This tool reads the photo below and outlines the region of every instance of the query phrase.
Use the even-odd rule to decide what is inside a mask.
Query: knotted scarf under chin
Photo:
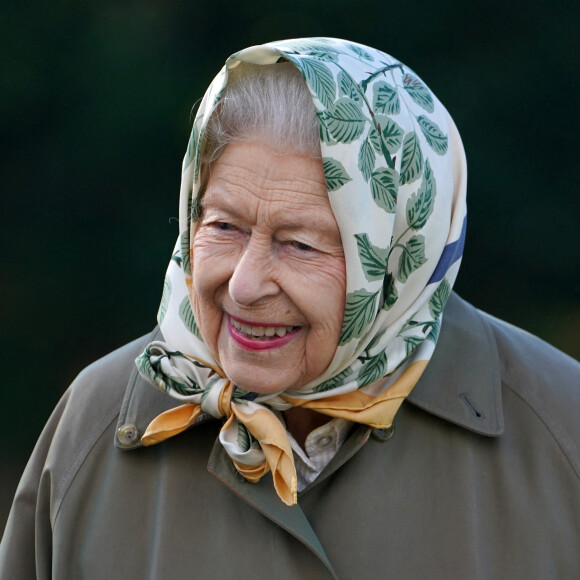
[[[379,428],[389,427],[404,398],[409,394],[428,363],[423,360],[410,364],[392,385],[377,397],[360,390],[313,400],[274,395],[266,396],[247,392],[235,386],[219,367],[173,350],[164,342],[151,342],[136,360],[140,375],[163,391],[184,403],[157,416],[149,425],[141,440],[144,446],[157,444],[184,431],[193,425],[200,415],[205,412],[217,418],[226,418],[218,437],[238,472],[251,483],[259,481],[268,471],[272,472],[274,487],[279,497],[288,505],[297,504],[297,478],[291,446],[285,427],[271,407],[284,408],[291,406],[302,406],[333,417],[337,417]]]

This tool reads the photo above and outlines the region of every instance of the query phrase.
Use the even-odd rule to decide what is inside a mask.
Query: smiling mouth
[[[299,328],[298,326],[271,326],[251,325],[243,323],[235,319],[230,317],[231,325],[242,334],[248,338],[256,340],[266,340],[274,338],[282,338],[287,334]]]

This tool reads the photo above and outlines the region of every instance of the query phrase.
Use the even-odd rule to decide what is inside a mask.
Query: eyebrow
[[[338,241],[342,244],[340,230],[335,229],[335,224],[318,218],[310,223],[306,223],[292,219],[281,221],[278,229],[285,231],[298,231],[307,229],[316,231],[329,238],[334,238],[338,230]],[[215,208],[226,212],[235,218],[244,219],[243,214],[239,211],[237,206],[227,200],[220,199],[219,202],[214,204]],[[201,200],[201,218],[208,207],[207,196],[204,195]]]

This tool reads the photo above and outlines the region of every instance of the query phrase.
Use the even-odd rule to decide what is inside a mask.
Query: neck
[[[283,414],[287,429],[292,435],[303,450],[304,448],[306,439],[311,431],[330,421],[331,417],[322,414],[312,410],[299,407],[293,407],[283,412]]]

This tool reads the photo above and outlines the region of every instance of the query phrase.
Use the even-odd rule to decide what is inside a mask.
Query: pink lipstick
[[[227,325],[229,333],[232,339],[237,345],[246,350],[255,351],[274,349],[279,348],[285,345],[295,338],[301,327],[295,327],[292,331],[287,331],[284,336],[279,336],[275,335],[271,337],[265,336],[252,338],[237,328],[232,323],[232,318],[234,318],[237,322],[251,326],[258,326],[283,328],[287,325],[276,324],[258,325],[255,323],[251,324],[236,317],[227,315]]]

